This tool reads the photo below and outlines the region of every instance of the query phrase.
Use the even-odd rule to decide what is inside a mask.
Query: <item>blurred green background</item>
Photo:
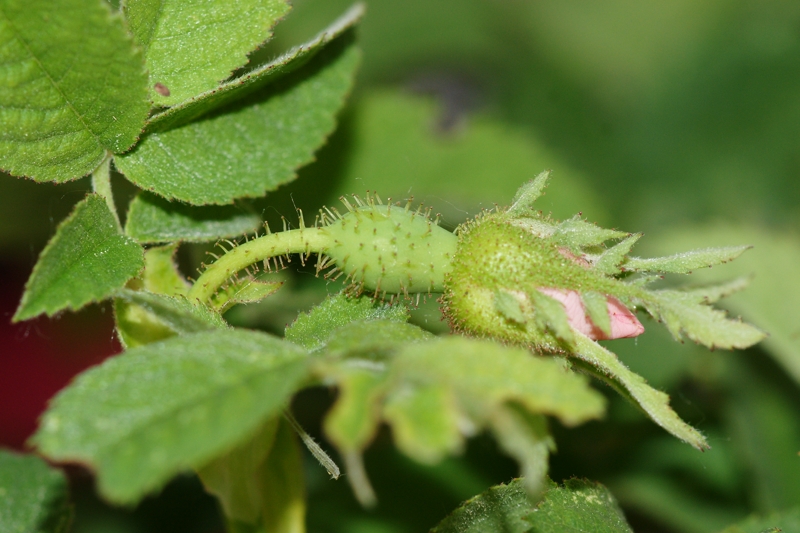
[[[753,275],[751,287],[723,305],[771,334],[759,347],[740,353],[714,352],[673,341],[659,325],[648,320],[645,336],[609,345],[632,368],[672,396],[675,410],[708,435],[713,450],[702,454],[674,440],[612,394],[609,419],[574,430],[556,428],[559,450],[552,462],[553,478],[589,477],[607,484],[619,499],[637,531],[715,532],[753,512],[765,514],[800,506],[800,185],[800,2],[788,0],[728,0],[641,2],[630,0],[371,0],[360,33],[364,59],[356,88],[333,137],[294,183],[255,203],[267,219],[294,218],[294,205],[310,214],[344,194],[373,190],[396,199],[411,196],[442,213],[445,227],[453,227],[483,209],[508,202],[519,185],[549,167],[554,175],[540,208],[562,218],[581,211],[590,221],[647,234],[634,252],[642,255],[672,253],[698,247],[751,243],[755,247],[734,263],[693,275],[690,284]],[[465,456],[431,470],[411,465],[382,438],[366,458],[381,501],[376,513],[358,509],[344,483],[332,484],[312,464],[309,468],[310,531],[402,532],[426,530],[464,499],[514,474],[516,468],[486,439],[476,439]],[[55,187],[5,177],[0,182],[0,250],[5,270],[26,273],[56,225],[89,186],[82,181]],[[315,34],[348,6],[348,0],[295,0],[293,12],[277,28],[275,39],[252,56],[256,65]],[[152,501],[133,514],[109,510],[79,513],[76,531],[189,531],[184,523],[155,518]],[[298,418],[314,432],[333,393],[313,390],[297,399]],[[247,311],[238,319],[275,326],[275,307]],[[181,479],[162,498],[198,498],[196,485]],[[283,307],[311,306],[306,287],[287,296]],[[124,203],[134,189],[117,180],[119,201]],[[176,503],[163,512],[194,514],[193,509]],[[18,299],[22,286],[13,285],[3,292],[10,301]],[[435,312],[423,308],[416,320],[435,322]],[[210,519],[195,521],[198,531],[217,528]],[[91,489],[83,484],[78,497],[91,501]]]

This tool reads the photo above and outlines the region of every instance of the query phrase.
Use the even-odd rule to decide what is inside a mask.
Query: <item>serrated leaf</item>
[[[316,350],[323,347],[333,332],[349,323],[361,320],[371,320],[384,319],[405,322],[409,318],[407,307],[400,305],[393,306],[382,303],[378,303],[367,297],[352,298],[341,292],[328,298],[309,312],[300,315],[295,322],[286,328],[285,333],[286,339],[309,350]]]
[[[584,221],[578,214],[575,217],[565,220],[556,226],[556,230],[551,238],[557,243],[566,247],[573,252],[580,252],[580,248],[598,246],[611,239],[619,239],[630,236],[629,233],[603,228],[591,223]]]
[[[61,471],[51,467],[40,458],[32,455],[22,455],[0,449],[0,530],[4,533],[67,533],[72,519],[73,511],[69,501],[68,483],[65,475]]]
[[[746,348],[759,342],[766,337],[765,333],[751,325],[741,321],[727,318],[725,311],[700,303],[704,299],[702,293],[671,290],[645,291],[639,301],[657,320],[662,321],[676,339],[680,341],[682,332],[691,339],[710,348]]]
[[[136,275],[144,267],[143,249],[126,236],[120,234],[115,220],[102,197],[91,193],[76,206],[70,216],[61,223],[41,254],[28,281],[19,307],[12,320],[19,321],[28,319],[43,313],[51,315],[65,308],[76,310],[91,302],[106,298]]]
[[[628,271],[654,273],[669,273],[686,274],[698,269],[707,268],[731,261],[753,246],[733,246],[731,247],[709,248],[691,251],[660,258],[640,258],[632,257],[622,266]]]
[[[271,37],[271,28],[290,10],[287,0],[242,0],[223,2],[188,3],[177,0],[125,1],[123,11],[136,40],[145,53],[146,63],[150,76],[151,99],[159,106],[170,106],[214,88],[234,71],[247,63],[247,53]]]
[[[608,336],[611,337],[611,318],[608,311],[608,299],[605,295],[592,291],[581,293],[581,300],[592,323]]]
[[[302,68],[250,96],[203,119],[168,131],[155,131],[146,136],[135,149],[116,160],[116,166],[136,185],[170,199],[177,199],[196,204],[227,204],[240,197],[257,197],[295,178],[296,170],[313,159],[313,154],[334,128],[336,115],[350,90],[360,54],[353,42],[352,32],[348,32],[331,42]]]
[[[747,276],[734,279],[728,282],[707,286],[682,290],[681,292],[693,296],[696,303],[713,303],[718,301],[722,298],[726,297],[743,290],[751,283],[751,277]]]
[[[656,423],[675,436],[702,451],[709,448],[705,438],[695,429],[682,420],[670,407],[668,395],[649,386],[641,376],[630,371],[615,355],[581,333],[575,332],[576,351],[571,354],[572,358],[586,364],[585,369],[600,379],[608,382],[625,397],[640,408]]]
[[[386,399],[383,415],[392,428],[392,435],[397,446],[402,452],[419,462],[426,464],[436,464],[448,455],[458,453],[463,449],[463,440],[459,427],[459,413],[456,400],[452,390],[435,385],[428,384],[419,386],[401,386],[392,391]]]
[[[576,479],[570,479],[565,482],[563,487],[553,488],[547,492],[541,504],[525,518],[530,525],[530,533],[580,533],[584,532],[601,533],[633,533],[618,505],[608,489],[598,483]]]
[[[523,485],[533,501],[538,501],[547,486],[547,476],[550,452],[555,450],[555,444],[549,432],[547,421],[542,415],[533,414],[512,403],[499,406],[492,414],[490,424],[501,448],[520,463],[521,477]]]
[[[520,479],[516,479],[505,485],[497,485],[466,502],[432,529],[430,533],[487,533],[492,532],[515,533],[525,533],[529,531],[531,526],[524,518],[532,511],[533,507]]]
[[[127,216],[125,233],[141,243],[153,243],[179,241],[190,242],[204,242],[229,237],[237,236],[257,230],[262,224],[261,218],[256,214],[238,206],[194,206],[178,202],[171,202],[150,193],[143,192],[132,201]]]
[[[601,395],[590,388],[583,377],[568,371],[556,360],[533,356],[524,349],[507,347],[491,342],[455,337],[449,337],[406,347],[400,354],[396,355],[391,367],[393,378],[399,383],[411,383],[416,385],[435,384],[453,389],[460,405],[474,421],[483,422],[497,406],[509,401],[517,402],[532,412],[555,416],[568,425],[575,425],[603,415],[604,401]]]
[[[636,233],[631,235],[605,251],[597,258],[592,267],[595,270],[606,275],[613,275],[621,272],[620,264],[623,262],[635,243],[642,237],[642,233]]]
[[[179,271],[174,258],[179,244],[174,244],[148,248],[145,252],[145,269],[142,275],[143,288],[151,293],[162,294],[169,296],[186,295],[190,286]]]
[[[222,84],[210,91],[198,95],[154,115],[148,121],[147,132],[165,131],[190,122],[205,114],[237,101],[274,82],[303,66],[329,43],[340,36],[358,23],[365,12],[363,4],[356,4],[324,30],[307,42],[286,52],[274,60],[247,73]]]
[[[55,460],[85,462],[96,470],[100,493],[114,503],[134,503],[146,494],[161,487],[174,475],[186,469],[199,467],[249,438],[264,421],[278,413],[306,375],[306,354],[294,345],[262,333],[242,330],[216,330],[178,337],[133,349],[85,372],[55,397],[32,441],[45,455]]]
[[[512,204],[506,212],[510,217],[523,217],[535,212],[533,205],[538,198],[543,194],[549,180],[551,172],[550,169],[542,172],[535,178],[518,189],[512,201]]]
[[[118,153],[127,150],[136,140],[142,129],[149,110],[147,95],[147,79],[142,56],[135,48],[119,16],[113,15],[105,3],[92,0],[65,0],[58,5],[58,16],[53,16],[53,3],[43,0],[27,1],[7,0],[0,9],[0,61],[4,66],[0,75],[0,122],[3,126],[0,136],[0,167],[17,176],[27,176],[39,181],[62,182],[78,178],[91,172],[103,161],[108,151]]]

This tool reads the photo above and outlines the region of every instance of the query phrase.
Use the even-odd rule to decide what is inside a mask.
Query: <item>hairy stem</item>
[[[330,237],[324,228],[302,228],[288,231],[266,235],[238,246],[229,251],[206,269],[193,285],[187,296],[191,300],[196,299],[203,303],[207,303],[220,287],[239,271],[251,265],[270,258],[295,253],[323,253],[330,245]]]

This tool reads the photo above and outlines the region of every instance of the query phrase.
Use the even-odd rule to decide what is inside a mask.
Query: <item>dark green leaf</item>
[[[525,533],[530,531],[530,524],[524,519],[532,511],[533,507],[523,486],[520,479],[515,479],[508,484],[495,486],[466,502],[431,530],[431,533]]]
[[[56,460],[69,460],[87,463],[96,469],[100,493],[116,503],[134,503],[149,492],[158,489],[174,475],[189,468],[198,468],[252,436],[260,425],[279,411],[307,374],[305,352],[289,343],[262,333],[240,330],[217,330],[173,338],[133,349],[85,372],[53,400],[33,441],[42,452]]]
[[[385,319],[405,322],[408,318],[408,310],[402,305],[393,306],[381,303],[377,303],[368,297],[350,298],[342,292],[330,297],[307,313],[301,314],[293,324],[286,328],[285,337],[289,340],[309,350],[315,350],[324,346],[331,334],[338,329],[352,322],[363,320]]]
[[[24,295],[13,320],[18,321],[28,319],[43,313],[51,315],[65,308],[76,310],[91,302],[106,298],[136,275],[144,267],[143,251],[141,247],[126,236],[120,234],[115,220],[102,197],[92,193],[76,206],[70,216],[60,224],[54,236],[42,252],[27,283]]]
[[[271,27],[290,10],[287,0],[250,0],[197,2],[184,2],[180,0],[137,0],[124,2],[124,13],[136,40],[145,53],[147,68],[150,74],[151,97],[157,105],[170,106],[214,88],[234,71],[247,63],[247,53],[271,37]]]
[[[116,165],[134,184],[170,199],[177,199],[196,204],[227,204],[240,197],[257,197],[295,178],[296,170],[313,159],[313,154],[334,128],[336,115],[350,90],[360,54],[353,42],[352,31],[332,41],[304,67],[245,99],[192,123],[166,131],[155,131],[146,136],[136,148],[116,160]]]
[[[546,493],[544,499],[533,512],[527,515],[526,520],[531,524],[530,533],[633,533],[610,492],[602,485],[584,480],[572,479],[566,481],[563,487],[553,488]]]
[[[211,90],[165,110],[151,117],[148,123],[147,132],[165,131],[190,122],[205,114],[224,106],[235,102],[272,83],[303,66],[329,43],[356,25],[364,14],[364,4],[356,4],[336,21],[308,42],[290,50],[276,59],[241,76],[226,82]]]
[[[132,202],[128,211],[125,233],[141,243],[170,242],[174,241],[197,242],[211,241],[221,238],[237,236],[257,230],[262,224],[261,218],[256,214],[236,206],[193,206],[178,202],[172,202],[146,192],[137,196]]]
[[[121,17],[112,14],[106,3],[93,0],[64,0],[59,2],[57,14],[52,3],[45,0],[7,0],[0,6],[0,63],[4,64],[0,78],[0,167],[15,175],[32,177],[38,181],[67,181],[90,173],[104,160],[107,151],[117,153],[127,150],[137,139],[142,130],[149,108],[147,96],[147,79],[143,60],[126,31]]]
[[[782,512],[773,513],[767,516],[754,516],[747,519],[738,524],[726,528],[720,533],[800,533],[800,507],[796,507]]]
[[[40,458],[30,455],[21,455],[0,449],[0,533],[67,533],[72,519],[72,507],[69,502],[68,487],[65,475],[59,470],[52,468]]]

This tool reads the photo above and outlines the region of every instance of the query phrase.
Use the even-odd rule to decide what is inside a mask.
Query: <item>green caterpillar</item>
[[[748,324],[729,319],[706,304],[739,288],[741,284],[707,294],[649,290],[645,285],[667,272],[681,273],[734,259],[748,247],[710,249],[660,259],[640,259],[627,255],[641,235],[600,228],[577,217],[559,223],[532,207],[546,186],[550,173],[544,172],[519,190],[510,207],[481,214],[450,233],[429,217],[430,213],[390,204],[384,206],[375,194],[364,201],[354,196],[355,206],[343,198],[348,213],[340,214],[335,210],[322,211],[321,224],[306,228],[301,219],[300,229],[268,234],[233,248],[206,269],[188,293],[188,298],[207,303],[243,269],[260,262],[279,261],[287,254],[318,254],[317,272],[330,268],[327,277],[347,276],[352,292],[368,291],[380,299],[402,295],[441,293],[442,311],[454,329],[474,336],[489,337],[549,352],[569,352],[575,350],[576,334],[595,340],[635,336],[645,330],[630,309],[642,308],[667,326],[677,338],[682,334],[711,347],[742,348],[759,341],[764,334]],[[607,241],[620,241],[607,248]]]

